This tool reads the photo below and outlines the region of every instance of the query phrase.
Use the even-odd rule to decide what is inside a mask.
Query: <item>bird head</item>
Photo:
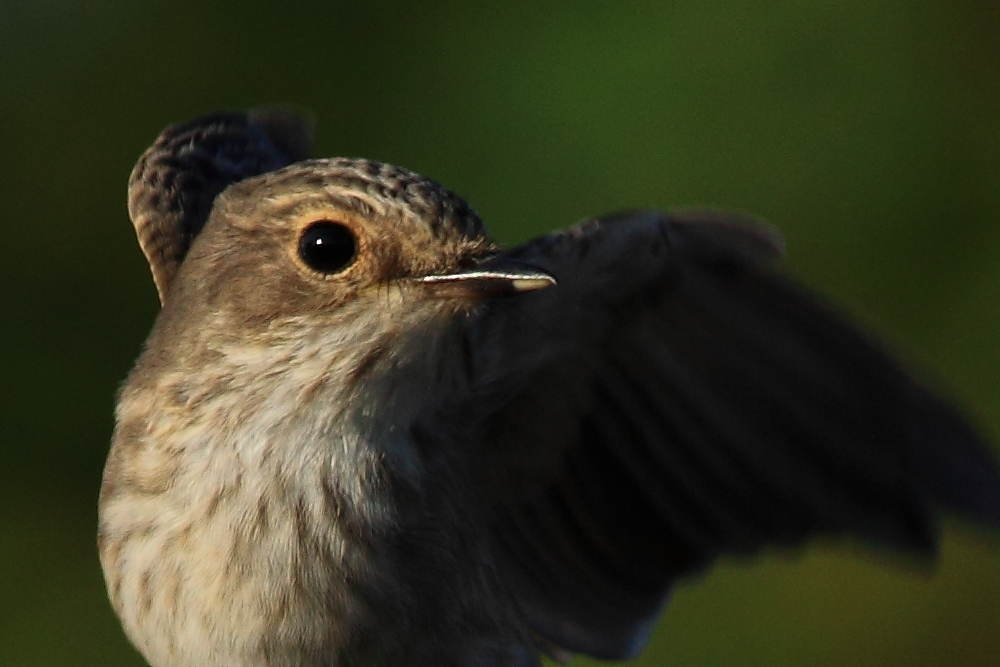
[[[407,170],[374,161],[342,158],[305,161],[286,147],[303,143],[288,140],[288,119],[223,113],[167,129],[137,164],[130,187],[130,212],[164,305],[123,396],[155,396],[156,404],[173,403],[177,415],[228,431],[237,423],[266,413],[275,422],[299,417],[308,406],[322,407],[322,421],[335,417],[333,405],[410,415],[430,382],[453,366],[441,358],[454,355],[454,323],[486,301],[554,285],[553,276],[500,254],[475,212],[459,197],[432,181]],[[137,405],[147,414],[148,401],[122,400],[122,410]]]
[[[393,321],[418,312],[456,312],[472,307],[484,298],[508,295],[552,285],[554,279],[542,271],[499,256],[497,246],[490,241],[479,218],[464,201],[436,183],[405,170],[378,162],[342,158],[304,161],[233,184],[218,196],[206,224],[192,243],[167,298],[184,309],[222,313],[239,321],[246,331],[273,328],[279,323],[295,320],[319,329],[355,319],[359,311],[370,311]]]

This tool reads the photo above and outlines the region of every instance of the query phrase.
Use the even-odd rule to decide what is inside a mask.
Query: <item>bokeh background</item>
[[[712,204],[748,210],[772,220],[787,234],[791,272],[828,295],[937,377],[995,439],[1000,433],[1000,11],[995,0],[642,3],[508,1],[494,6],[464,2],[139,3],[122,0],[5,0],[0,7],[0,473],[0,666],[141,666],[106,603],[94,545],[96,495],[111,425],[113,397],[157,311],[157,298],[125,213],[125,182],[134,160],[166,124],[213,110],[285,102],[311,109],[319,120],[316,155],[359,155],[399,163],[435,178],[468,198],[500,239],[516,242],[592,214],[634,205]],[[774,554],[752,562],[727,561],[706,577],[679,590],[642,661],[646,665],[1000,665],[1000,538],[947,522],[941,557],[931,566],[865,553],[853,545],[817,544],[798,554]]]

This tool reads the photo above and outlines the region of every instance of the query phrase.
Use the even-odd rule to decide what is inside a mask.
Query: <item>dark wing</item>
[[[128,209],[143,252],[148,260],[162,304],[165,300],[169,286],[193,239],[200,231],[207,218],[216,196],[231,184],[306,158],[314,128],[310,120],[294,112],[279,108],[255,112],[218,112],[166,128],[138,160],[130,176],[128,190]]]
[[[556,646],[605,658],[626,658],[640,651],[675,579],[700,571],[724,553],[750,554],[768,545],[794,546],[819,533],[856,536],[868,542],[928,552],[936,547],[935,509],[941,507],[1000,526],[1000,475],[989,450],[955,410],[925,388],[840,315],[772,269],[781,254],[780,236],[762,223],[729,214],[696,211],[671,214],[637,212],[594,220],[515,249],[510,255],[554,274],[558,286],[491,303],[472,323],[469,351],[478,393],[455,413],[480,424],[482,488],[493,508],[491,526],[503,570],[534,630]]]

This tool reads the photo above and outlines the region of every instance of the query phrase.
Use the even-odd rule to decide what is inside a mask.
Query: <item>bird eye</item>
[[[300,237],[298,250],[301,258],[309,267],[321,273],[328,274],[339,272],[351,264],[357,253],[357,240],[352,231],[343,224],[325,220],[316,222],[307,227]]]

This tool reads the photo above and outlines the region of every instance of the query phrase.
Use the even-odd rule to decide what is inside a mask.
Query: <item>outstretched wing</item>
[[[509,254],[555,275],[558,286],[492,303],[470,325],[470,362],[478,393],[455,413],[479,423],[481,487],[493,510],[491,525],[503,572],[535,631],[559,647],[606,658],[631,657],[641,649],[675,578],[700,571],[723,553],[751,554],[768,545],[795,545],[818,533],[849,535],[893,547],[932,551],[936,543],[935,508],[941,507],[1000,526],[1000,474],[987,448],[956,411],[929,391],[832,309],[772,269],[782,252],[780,237],[765,224],[730,214],[694,211],[677,213],[637,212],[597,219],[515,249]]]
[[[231,184],[306,158],[312,140],[313,126],[309,119],[293,111],[282,109],[265,109],[254,112],[219,112],[167,127],[139,159],[130,176],[128,190],[128,208],[141,248],[149,263],[161,302],[165,301],[171,282],[191,243],[206,221],[216,196]]]

